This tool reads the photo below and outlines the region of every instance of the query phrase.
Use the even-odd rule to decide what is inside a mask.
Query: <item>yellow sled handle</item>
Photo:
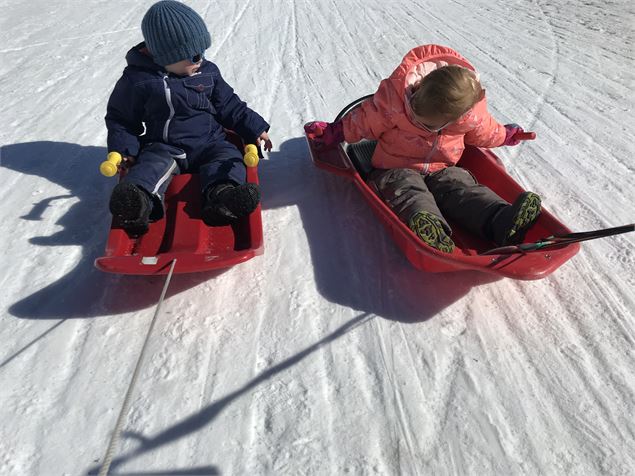
[[[118,171],[119,166],[123,159],[122,155],[118,152],[111,152],[107,154],[107,160],[100,164],[100,171],[103,175],[107,177],[111,177],[115,175]]]
[[[258,151],[257,147],[253,144],[247,144],[245,147],[244,162],[247,167],[256,167],[259,162]]]

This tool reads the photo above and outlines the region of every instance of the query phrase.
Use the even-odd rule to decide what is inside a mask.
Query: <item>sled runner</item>
[[[168,274],[171,261],[177,259],[174,273],[191,273],[226,268],[248,260],[263,253],[263,237],[260,205],[253,213],[233,225],[209,227],[201,219],[201,192],[198,174],[183,174],[174,176],[165,194],[165,204],[166,212],[163,219],[150,224],[149,232],[137,238],[132,238],[122,229],[113,224],[110,229],[104,256],[96,259],[95,266],[102,271],[123,274],[148,275]],[[242,151],[245,147],[242,141],[234,132],[227,132],[227,139]],[[258,184],[257,167],[251,165],[247,170],[247,182]]]
[[[450,223],[453,230],[452,238],[456,245],[455,250],[450,254],[439,251],[425,244],[406,224],[401,221],[366,182],[366,178],[372,169],[371,160],[377,141],[362,141],[354,144],[342,143],[337,148],[321,149],[307,136],[312,160],[317,167],[351,180],[384,225],[397,246],[415,268],[429,272],[444,272],[470,269],[478,270],[516,279],[529,280],[542,278],[553,272],[578,252],[580,246],[577,242],[553,246],[543,252],[484,255],[478,255],[492,249],[496,245],[464,231],[454,223]],[[470,171],[479,182],[487,186],[510,203],[524,191],[507,173],[500,159],[491,150],[467,146],[458,165]],[[543,207],[540,217],[524,238],[525,243],[536,242],[545,237],[568,234],[572,232]],[[372,96],[368,95],[355,101],[341,111],[335,121],[340,119],[350,111]]]

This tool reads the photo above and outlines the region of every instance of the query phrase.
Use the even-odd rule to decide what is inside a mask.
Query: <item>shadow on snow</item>
[[[471,288],[494,281],[497,277],[474,271],[438,274],[424,273],[413,268],[400,253],[353,185],[345,180],[318,170],[312,165],[304,138],[293,138],[281,144],[280,150],[269,154],[269,160],[261,160],[259,169],[264,210],[297,206],[309,245],[311,255],[306,257],[307,265],[312,267],[319,292],[328,300],[337,304],[402,322],[420,322],[433,316],[468,293]],[[75,197],[75,201],[57,222],[62,229],[48,236],[28,236],[16,237],[43,248],[42,252],[65,246],[81,246],[81,257],[73,269],[56,281],[11,305],[9,312],[16,317],[36,319],[55,319],[78,318],[125,313],[148,308],[156,304],[165,277],[112,275],[95,269],[93,262],[104,250],[110,219],[107,203],[115,179],[106,179],[99,174],[98,165],[106,154],[106,148],[54,142],[35,142],[6,146],[2,150],[2,166],[24,174],[40,176],[66,189],[68,193],[45,197],[34,203],[32,209],[18,219],[44,222],[49,206],[59,206],[54,202]],[[167,297],[178,294],[218,276],[223,270],[196,274],[174,275]],[[34,267],[33,273],[45,272]]]
[[[415,269],[399,251],[352,182],[320,170],[311,163],[307,145],[304,138],[294,138],[281,144],[279,152],[273,152],[262,175],[263,208],[270,209],[297,205],[310,248],[310,262],[307,256],[307,266],[312,266],[319,292],[329,301],[400,322],[420,322],[432,317],[467,294],[471,288],[498,280],[499,277],[476,271],[460,271],[449,273],[425,273]]]
[[[176,441],[198,431],[212,423],[218,415],[230,405],[234,400],[251,391],[258,386],[290,368],[317,351],[374,318],[365,312],[353,318],[320,340],[296,354],[265,370],[238,389],[215,401],[179,422],[151,437],[147,437],[141,434],[128,432],[123,435],[130,439],[136,439],[139,443],[139,447],[112,460],[111,466],[112,470],[135,458]],[[175,470],[169,471],[153,474],[189,474],[179,472]],[[99,468],[90,468],[87,475],[98,474]],[[120,474],[138,475],[147,473],[116,473],[112,474]],[[220,474],[219,472],[213,473],[204,473],[200,474]],[[218,471],[212,465],[211,469]]]

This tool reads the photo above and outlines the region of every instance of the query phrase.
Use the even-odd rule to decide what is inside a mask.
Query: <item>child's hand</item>
[[[314,121],[305,124],[304,129],[310,139],[314,139],[323,135],[325,130],[328,126],[328,123],[323,121]]]
[[[259,148],[261,144],[261,141],[264,141],[264,149],[269,153],[272,149],[272,143],[266,131],[264,131],[256,140],[256,144]]]
[[[132,166],[135,162],[135,158],[132,156],[123,156],[123,159],[121,165],[122,168],[126,168],[126,169]]]
[[[523,128],[516,124],[512,123],[513,124],[507,124],[504,126],[506,130],[506,134],[504,142],[500,145],[509,146],[513,146],[518,145],[521,141],[526,140],[531,140],[535,139],[536,135],[534,132],[525,132]]]
[[[304,128],[309,138],[313,140],[318,147],[330,148],[338,144],[344,140],[343,126],[342,122],[328,123],[321,121],[316,121],[305,124]]]

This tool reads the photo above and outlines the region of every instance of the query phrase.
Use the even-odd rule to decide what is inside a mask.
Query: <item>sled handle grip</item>
[[[118,152],[113,151],[107,154],[107,160],[101,163],[99,169],[102,174],[107,177],[112,177],[116,174],[123,159],[122,155]]]
[[[537,137],[535,132],[518,132],[512,136],[514,139],[522,141],[527,140],[533,140]]]
[[[258,165],[259,161],[258,151],[257,147],[253,144],[247,144],[245,147],[245,153],[243,159],[244,162],[247,167],[255,167]]]

